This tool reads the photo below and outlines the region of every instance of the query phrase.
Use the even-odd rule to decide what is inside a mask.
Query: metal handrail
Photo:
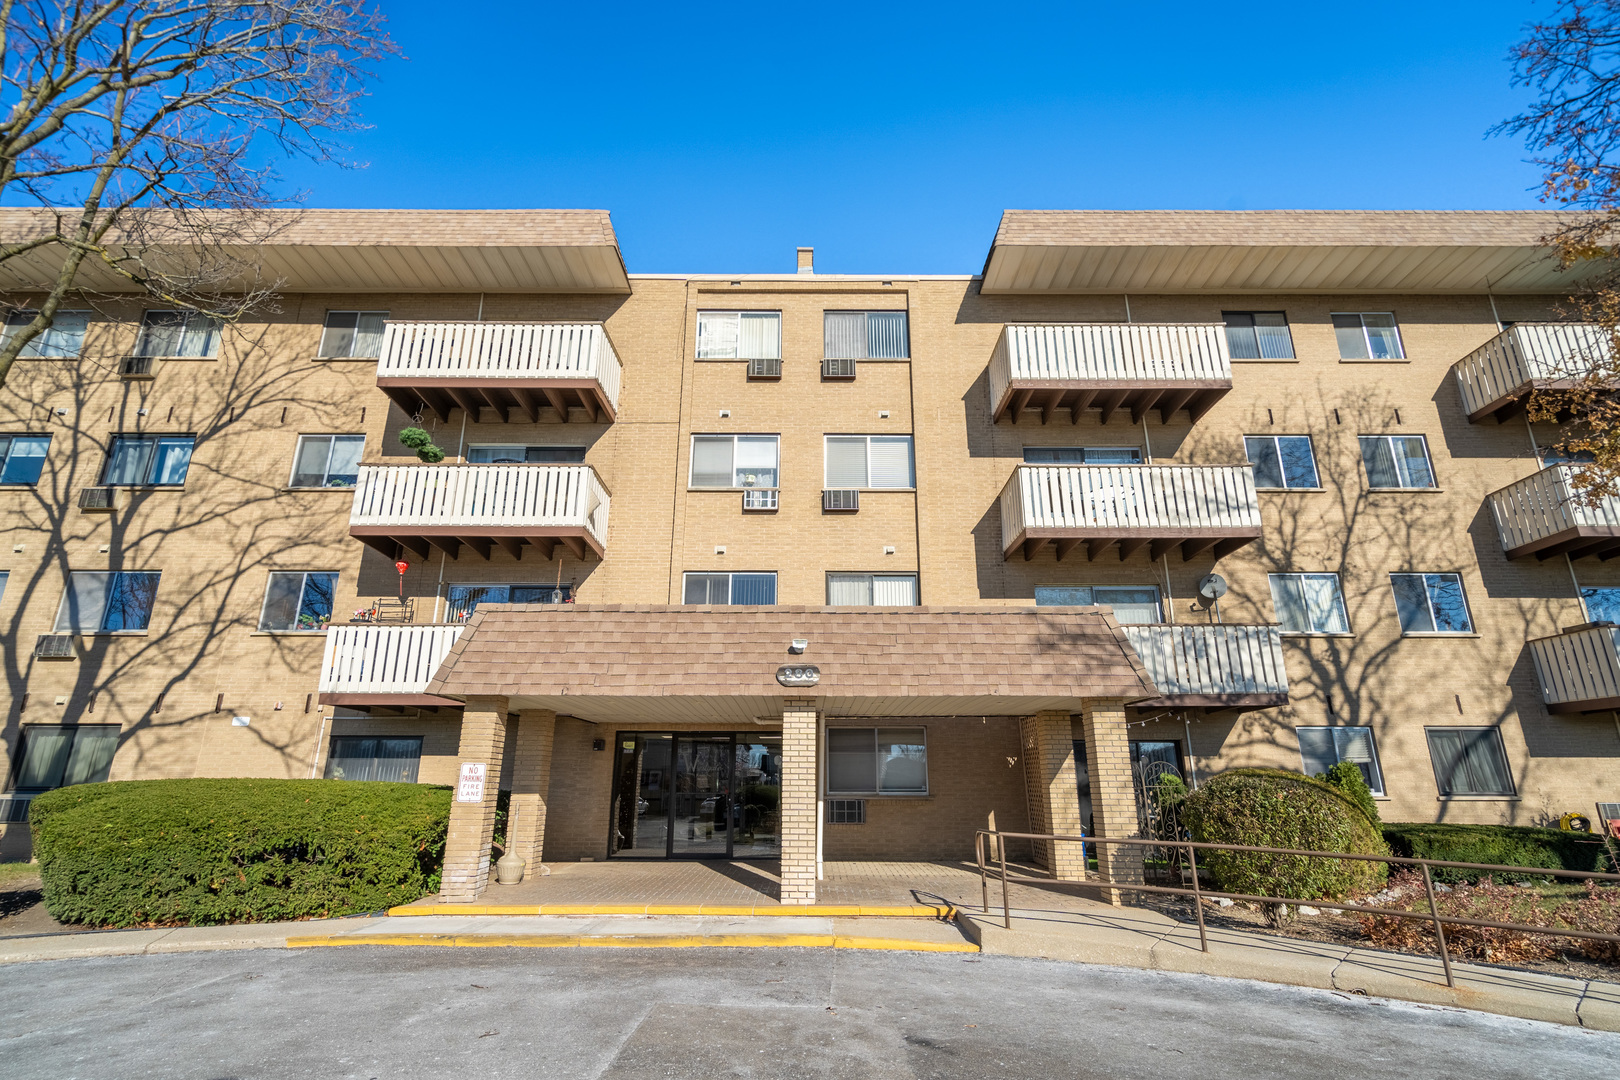
[[[1443,928],[1447,924],[1505,930],[1620,943],[1620,935],[1474,919],[1439,914],[1430,868],[1477,870],[1620,882],[1620,874],[1492,864],[1480,864],[1418,858],[1176,840],[1020,833],[978,828],[975,837],[976,854],[981,877],[982,910],[989,913],[988,870],[985,859],[985,841],[988,837],[995,845],[999,858],[1004,928],[1010,929],[1010,908],[1005,839],[1017,839],[1178,849],[1186,852],[1192,881],[1191,888],[1117,882],[1104,883],[1111,889],[1193,896],[1202,952],[1209,952],[1202,902],[1205,897],[1246,902],[1308,905],[1330,909],[1433,922],[1448,987],[1456,987]],[[1376,862],[1420,867],[1430,914],[1426,916],[1403,910],[1337,902],[1313,898],[1274,897],[1203,890],[1198,883],[1196,850],[1230,851]]]

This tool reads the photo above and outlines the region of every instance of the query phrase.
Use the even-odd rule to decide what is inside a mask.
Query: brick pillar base
[[[1124,702],[1116,699],[1085,699],[1082,704],[1082,716],[1089,770],[1094,830],[1098,836],[1126,838],[1139,835]],[[1114,884],[1142,883],[1143,879],[1143,849],[1135,846],[1096,845],[1100,880]],[[1111,889],[1105,892],[1111,904],[1121,903],[1121,890]]]
[[[506,698],[468,698],[464,709],[458,758],[458,763],[479,762],[487,767],[482,803],[452,802],[440,895],[448,903],[470,903],[476,901],[488,884],[494,820],[505,740],[507,703]]]
[[[817,760],[817,714],[814,699],[790,699],[784,702],[780,810],[781,823],[780,900],[783,905],[808,905],[816,902]]]
[[[510,789],[512,793],[507,822],[507,849],[526,862],[525,876],[538,874],[542,860],[556,714],[548,710],[525,710],[519,714],[516,729],[516,744]]]
[[[1047,711],[1020,720],[1032,832],[1060,835],[1079,835],[1081,831],[1077,777],[1074,759],[1071,715],[1065,711]],[[1036,841],[1034,845],[1035,862],[1049,870],[1057,880],[1083,880],[1085,876],[1084,852],[1080,844]]]

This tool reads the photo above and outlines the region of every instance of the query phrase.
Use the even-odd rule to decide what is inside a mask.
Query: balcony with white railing
[[[519,416],[533,423],[550,416],[567,423],[571,409],[579,408],[590,422],[615,420],[621,380],[621,364],[602,323],[387,322],[378,360],[377,385],[409,415],[428,409],[445,421],[458,406],[476,421],[485,408],[506,422]]]
[[[1570,629],[1560,634],[1528,642],[1545,703],[1551,713],[1573,713],[1620,709],[1620,628],[1612,625],[1589,625]]]
[[[461,702],[426,695],[424,690],[464,629],[463,625],[396,625],[354,624],[328,626],[319,684],[320,702],[329,705],[374,705],[457,706]]]
[[[1158,411],[1165,422],[1184,407],[1195,422],[1232,389],[1231,362],[1225,326],[1200,324],[1061,324],[1057,325],[1008,325],[1003,329],[990,362],[989,377],[993,422],[1007,419],[1016,424],[1027,411],[1038,410],[1043,424],[1061,409],[1074,423],[1089,408],[1098,409],[1104,425],[1121,408],[1138,424],[1149,411]]]
[[[1212,548],[1217,559],[1261,537],[1261,520],[1252,466],[1143,465],[1139,466],[1021,465],[1013,472],[1000,497],[1003,548],[1008,560],[1021,551],[1026,561],[1050,541],[1059,560],[1084,541],[1089,560],[1117,542],[1121,561],[1145,546],[1154,561],[1178,545],[1185,561]]]
[[[1452,367],[1469,422],[1478,422],[1491,415],[1499,422],[1525,412],[1532,390],[1568,384],[1592,370],[1594,364],[1607,362],[1610,354],[1610,338],[1600,327],[1581,323],[1519,323],[1503,331]]]
[[[1190,624],[1130,624],[1121,627],[1161,696],[1150,701],[1134,703],[1136,708],[1264,708],[1285,705],[1288,700],[1288,685],[1279,627],[1266,625]]]
[[[361,465],[350,518],[350,534],[392,559],[401,547],[425,558],[434,547],[458,558],[462,546],[470,547],[487,560],[497,547],[520,559],[525,545],[536,546],[549,561],[560,543],[578,559],[604,555],[611,497],[589,465]]]
[[[1502,547],[1509,560],[1529,555],[1544,559],[1567,553],[1572,558],[1620,553],[1620,499],[1606,496],[1591,506],[1578,494],[1573,482],[1578,466],[1560,465],[1547,468],[1487,496],[1497,527]]]

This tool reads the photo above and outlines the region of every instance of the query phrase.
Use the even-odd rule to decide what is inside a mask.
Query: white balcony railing
[[[1561,464],[1544,469],[1488,496],[1504,552],[1513,557],[1556,548],[1552,554],[1601,541],[1603,537],[1620,536],[1620,499],[1605,497],[1594,507],[1577,498],[1572,480],[1577,468]]]
[[[1522,395],[1535,383],[1575,377],[1590,371],[1594,362],[1606,362],[1611,351],[1608,335],[1595,325],[1579,323],[1522,323],[1505,330],[1453,366],[1466,415],[1475,420]]]
[[[463,625],[409,625],[387,626],[363,624],[328,626],[319,685],[322,694],[421,695],[463,630]]]
[[[1121,627],[1161,695],[1168,698],[1285,697],[1289,689],[1278,626],[1203,624],[1132,624]]]
[[[413,527],[479,527],[553,529],[581,529],[595,540],[599,551],[605,545],[610,497],[590,465],[507,465],[361,465],[350,518],[350,527],[397,528],[406,533]]]
[[[1048,387],[1058,384],[1114,386],[1230,385],[1232,374],[1229,349],[1224,326],[1208,324],[1129,324],[1008,325],[1003,329],[991,359],[989,374],[992,406],[999,417],[1012,388],[1023,382]]]
[[[378,378],[428,381],[465,379],[556,380],[595,379],[616,411],[622,375],[621,363],[601,323],[442,322],[390,322],[386,325],[378,363]]]
[[[1552,712],[1577,712],[1589,709],[1612,708],[1620,704],[1620,627],[1601,626],[1530,641],[1529,645],[1545,702]]]

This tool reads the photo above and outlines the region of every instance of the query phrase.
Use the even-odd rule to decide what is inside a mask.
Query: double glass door
[[[781,736],[752,733],[682,734],[627,732],[615,739],[616,753],[610,820],[609,856],[628,858],[771,858],[779,856],[781,751]]]

